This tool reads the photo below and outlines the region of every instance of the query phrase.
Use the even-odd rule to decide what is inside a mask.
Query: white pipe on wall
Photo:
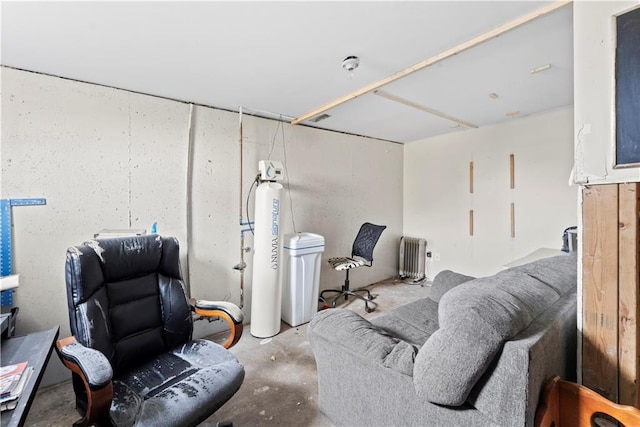
[[[190,265],[189,258],[192,247],[193,228],[192,219],[193,197],[193,166],[194,160],[193,156],[194,148],[194,104],[190,103],[189,105],[188,126],[188,139],[187,154],[186,177],[186,234],[187,236],[185,262],[185,273],[183,278],[186,287],[187,295],[191,295],[190,280]]]
[[[242,212],[243,204],[243,121],[242,123],[243,115],[243,111],[241,106],[239,109],[239,164],[240,168],[239,175],[240,180],[239,185],[239,223],[241,227],[244,225]],[[245,248],[244,232],[241,230],[240,245],[240,262],[238,265],[238,269],[240,273],[240,280],[239,284],[240,288],[240,309],[244,308],[244,272],[246,265],[244,258]]]

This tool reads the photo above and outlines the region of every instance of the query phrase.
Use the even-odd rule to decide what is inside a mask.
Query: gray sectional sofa
[[[310,322],[308,337],[317,362],[320,408],[336,425],[357,426],[532,426],[543,382],[553,374],[575,381],[577,268],[575,255],[561,255],[501,271],[494,276],[475,279],[448,271],[441,272],[434,280],[429,297],[415,301],[369,321],[352,311],[338,308],[321,311]]]

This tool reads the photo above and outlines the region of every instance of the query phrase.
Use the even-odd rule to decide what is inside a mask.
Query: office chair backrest
[[[119,238],[93,240],[67,250],[66,273],[67,295],[71,332],[81,344],[101,351],[111,363],[115,374],[151,358],[191,339],[193,322],[190,309],[184,289],[179,262],[179,245],[175,238],[163,238],[157,235],[147,235]]]
[[[373,261],[373,251],[382,233],[387,227],[383,225],[377,225],[366,222],[361,227],[353,244],[352,252],[352,256],[358,256],[364,258],[371,264]]]

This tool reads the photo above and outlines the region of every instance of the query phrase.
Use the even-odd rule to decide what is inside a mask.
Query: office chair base
[[[362,300],[365,304],[365,311],[369,313],[373,312],[377,306],[377,303],[373,302],[375,296],[371,294],[369,290],[365,289],[350,290],[342,288],[344,289],[338,290],[331,289],[322,291],[320,295],[321,300],[326,303],[326,298],[325,300],[324,294],[329,292],[338,293],[338,296],[334,297],[331,303],[331,307],[335,308],[338,300],[343,296],[346,301],[351,296]],[[366,293],[366,297],[356,293],[358,292]],[[376,306],[372,308],[369,305],[370,303]]]

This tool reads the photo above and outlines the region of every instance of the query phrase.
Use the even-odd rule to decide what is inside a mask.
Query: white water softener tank
[[[324,237],[320,235],[311,233],[298,233],[283,236],[283,261],[282,320],[294,327],[309,322],[317,311],[318,305],[319,282],[321,266],[321,258],[324,251]]]
[[[264,182],[257,187],[255,201],[254,244],[251,315],[250,334],[260,338],[271,337],[279,333],[281,324],[281,279],[280,275],[281,267],[280,204],[280,198],[283,186],[275,182]]]

